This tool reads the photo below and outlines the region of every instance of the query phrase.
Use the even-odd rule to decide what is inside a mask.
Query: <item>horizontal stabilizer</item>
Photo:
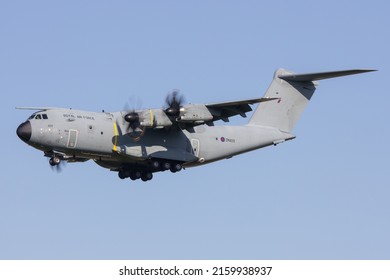
[[[271,99],[277,98],[277,101],[260,103],[249,122],[249,125],[263,126],[268,127],[276,127],[281,131],[291,133],[298,120],[314,93],[318,84],[314,81],[325,79],[374,71],[377,70],[361,69],[355,69],[338,71],[298,74],[281,68],[275,71],[273,81],[263,97]]]
[[[376,70],[364,69],[355,69],[351,70],[336,71],[326,72],[313,73],[301,74],[292,74],[280,75],[278,76],[279,78],[287,81],[300,82],[309,82],[319,80],[332,78],[344,76],[357,74],[374,71],[378,71]]]

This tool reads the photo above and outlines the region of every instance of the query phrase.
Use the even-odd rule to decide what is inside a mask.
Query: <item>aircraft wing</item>
[[[252,111],[251,105],[262,102],[265,102],[277,99],[278,98],[258,98],[254,99],[250,99],[229,102],[209,104],[205,105],[212,115],[213,117],[213,121],[222,120],[227,122],[229,117],[240,115],[243,117],[246,117],[246,113]]]
[[[15,107],[15,109],[22,110],[27,110],[42,111],[57,109],[61,109],[62,108],[52,107]]]

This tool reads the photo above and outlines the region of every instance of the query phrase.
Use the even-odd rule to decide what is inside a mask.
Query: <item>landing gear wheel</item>
[[[119,171],[118,173],[118,177],[121,179],[125,179],[127,177],[124,171]]]
[[[164,162],[161,167],[163,171],[168,170],[171,168],[171,164],[168,162]]]
[[[145,172],[147,173],[143,173],[141,177],[141,180],[145,182],[151,180],[153,178],[153,174],[150,172]]]
[[[61,160],[59,157],[53,157],[53,161],[55,164],[56,165],[60,164]]]
[[[173,173],[180,171],[182,169],[182,165],[180,163],[176,163],[174,164],[170,167],[170,171]]]
[[[136,180],[140,178],[141,178],[141,172],[139,171],[134,171],[136,172],[131,172],[129,177],[130,177],[131,180]]]
[[[152,168],[152,169],[156,170],[159,169],[160,165],[161,164],[157,161],[152,161],[150,164]]]
[[[59,165],[61,161],[61,159],[59,157],[55,156],[51,157],[49,160],[49,164],[52,166]]]

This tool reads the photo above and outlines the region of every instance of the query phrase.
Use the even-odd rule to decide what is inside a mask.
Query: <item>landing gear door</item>
[[[67,146],[69,148],[75,148],[77,143],[78,131],[73,129],[70,129],[69,132],[69,136]]]
[[[200,141],[197,139],[192,139],[191,142],[193,154],[197,157],[199,157],[199,155]]]

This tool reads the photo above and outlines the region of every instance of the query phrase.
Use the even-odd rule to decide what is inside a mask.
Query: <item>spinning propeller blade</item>
[[[165,112],[168,116],[176,118],[180,116],[180,110],[182,106],[185,101],[185,99],[183,95],[178,92],[180,91],[175,90],[168,94],[165,101],[167,106],[167,109],[164,110]]]

